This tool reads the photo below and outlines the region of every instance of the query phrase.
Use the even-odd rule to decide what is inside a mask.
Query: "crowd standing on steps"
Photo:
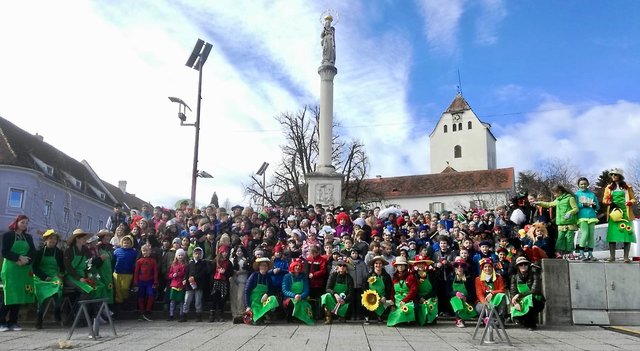
[[[0,312],[0,331],[21,330],[18,320],[19,305],[36,303],[38,329],[45,327],[43,306],[52,300],[56,322],[73,320],[79,300],[105,298],[116,317],[125,312],[130,293],[134,292],[139,319],[144,322],[159,319],[203,322],[205,307],[209,310],[208,323],[222,322],[228,319],[225,309],[229,301],[233,323],[260,324],[280,320],[311,325],[322,319],[325,324],[361,320],[364,324],[381,323],[391,326],[436,324],[441,317],[454,317],[456,327],[465,327],[465,321],[487,317],[485,307],[490,306],[505,320],[512,320],[531,330],[536,329],[537,315],[545,306],[541,278],[541,259],[548,258],[594,260],[594,229],[602,202],[611,252],[609,261],[615,260],[615,243],[623,243],[624,262],[630,262],[629,249],[635,238],[631,221],[636,200],[632,188],[626,183],[621,168],[610,171],[612,179],[601,201],[588,189],[590,181],[580,177],[575,195],[560,185],[553,187],[554,200],[549,201],[524,193],[514,198],[510,204],[492,209],[469,209],[439,213],[360,207],[349,210],[340,207],[316,205],[280,208],[265,207],[256,211],[250,207],[235,206],[229,210],[211,205],[197,210],[186,201],[174,210],[158,207],[123,213],[121,205],[116,204],[105,228],[94,234],[77,228],[64,242],[60,233],[48,229],[42,236],[42,247],[36,249],[29,229],[29,219],[23,215],[17,216],[2,237],[4,299]],[[67,299],[73,307],[65,312],[61,309],[63,299]],[[100,323],[112,316],[104,313],[95,317]],[[576,229],[580,232],[579,247],[574,246]],[[157,303],[165,306],[161,315],[154,307]]]

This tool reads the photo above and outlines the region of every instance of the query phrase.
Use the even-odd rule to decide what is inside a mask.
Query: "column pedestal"
[[[313,173],[309,173],[305,175],[306,183],[308,187],[308,203],[313,205],[320,204],[325,208],[330,205],[339,206],[341,205],[342,197],[342,187],[343,175],[336,173],[331,174],[315,172]]]

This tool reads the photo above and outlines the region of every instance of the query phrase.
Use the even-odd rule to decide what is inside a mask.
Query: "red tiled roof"
[[[365,184],[370,187],[373,191],[383,196],[387,199],[395,198],[432,196],[509,191],[513,190],[515,182],[514,168],[504,168],[500,169],[471,171],[458,172],[449,167],[443,173],[433,174],[393,177],[377,179],[366,179]]]
[[[445,112],[449,113],[454,112],[460,112],[466,110],[471,110],[470,106],[462,96],[459,92]]]

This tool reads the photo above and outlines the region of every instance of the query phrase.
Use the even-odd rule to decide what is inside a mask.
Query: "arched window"
[[[456,145],[454,148],[454,158],[461,158],[462,156],[462,149],[460,145]]]
[[[453,127],[453,132],[456,132],[457,130],[457,126],[454,122]]]
[[[444,125],[444,133],[447,133],[447,125]]]
[[[462,131],[462,125],[461,121],[458,125],[458,130],[461,131]]]
[[[470,121],[468,121],[468,128],[469,130],[472,129],[472,122]]]

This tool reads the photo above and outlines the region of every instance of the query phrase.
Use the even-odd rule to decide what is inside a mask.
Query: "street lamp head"
[[[179,111],[178,116],[181,121],[181,122],[185,122],[186,120],[186,115],[184,113],[180,112]]]
[[[186,66],[190,67],[196,70],[200,70],[200,69],[205,63],[212,48],[212,44],[204,42],[202,39],[198,39],[191,54],[186,63]]]
[[[212,175],[205,171],[198,171],[197,176],[203,178],[215,178]]]
[[[270,163],[264,162],[263,163],[259,169],[256,173],[258,175],[263,175],[268,167]]]

